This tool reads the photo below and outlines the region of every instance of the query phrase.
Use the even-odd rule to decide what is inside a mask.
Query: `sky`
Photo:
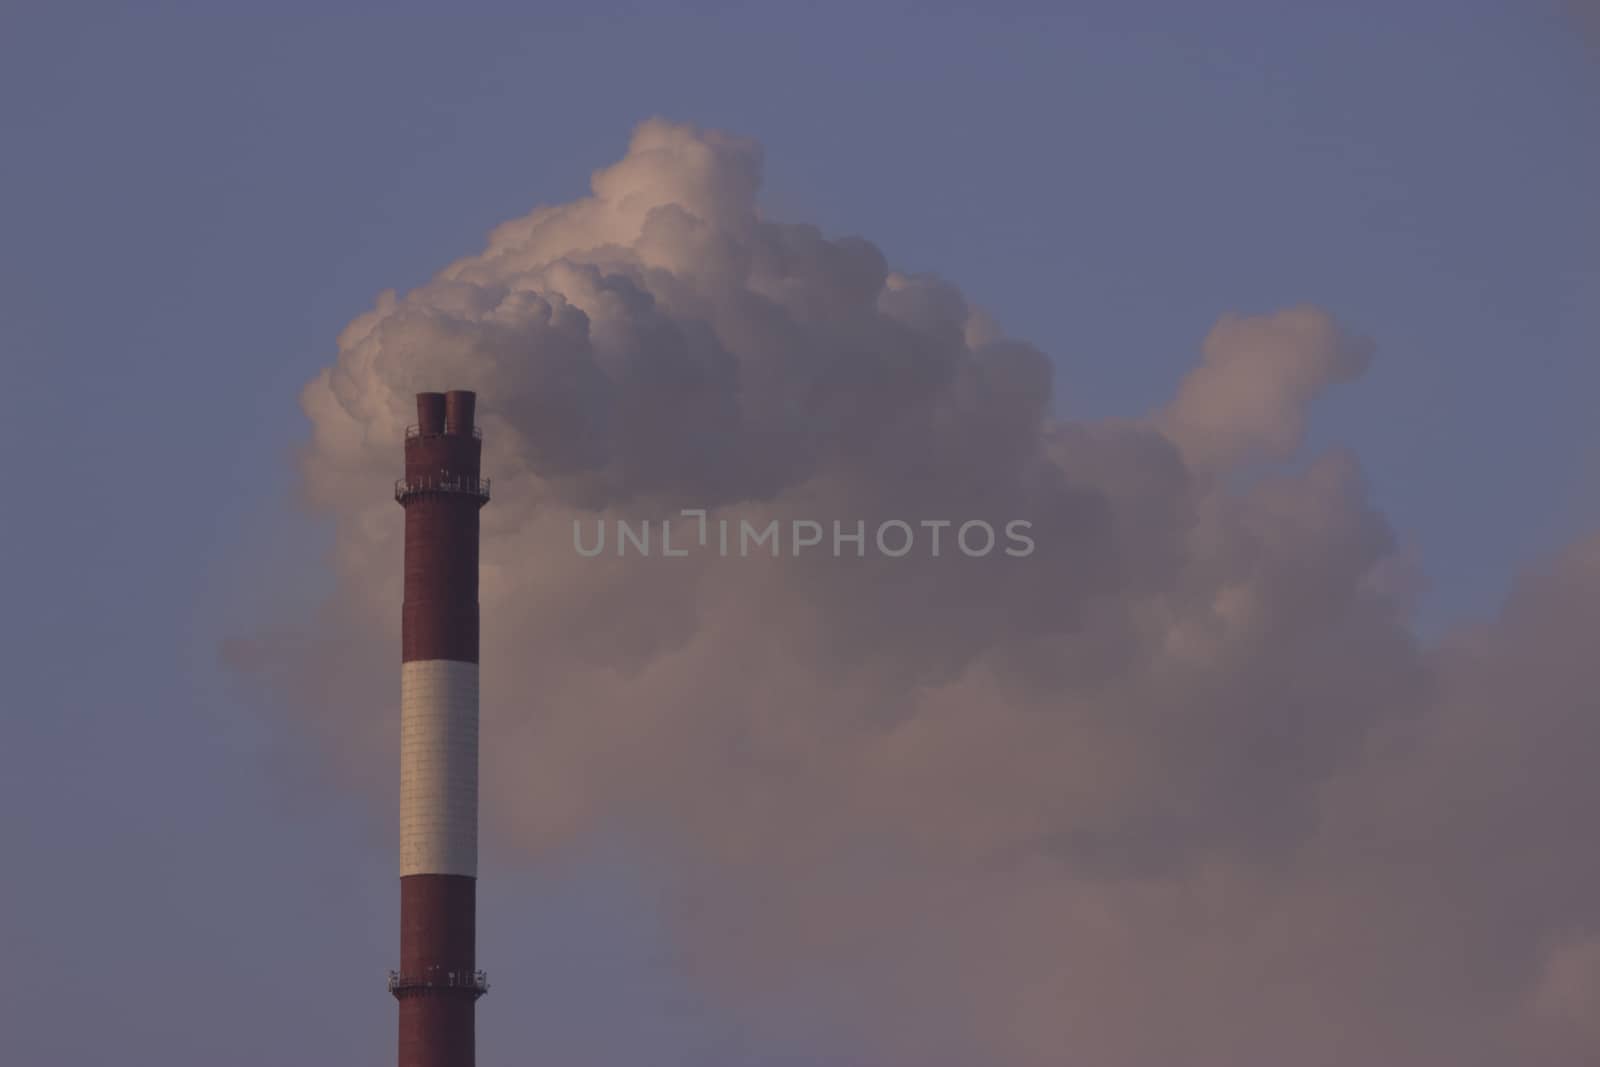
[[[389,785],[351,752],[374,720],[362,706],[287,705],[298,678],[267,685],[222,654],[230,640],[303,622],[330,659],[354,665],[327,692],[358,684],[382,628],[326,632],[307,620],[325,595],[380,598],[382,588],[349,561],[367,461],[327,447],[305,391],[329,365],[360,358],[339,334],[389,289],[405,294],[482,247],[497,224],[589,195],[590,175],[623,159],[638,124],[653,117],[748,137],[762,146],[761,215],[872,241],[895,272],[939,275],[1048,361],[1059,416],[1093,425],[1149,414],[1193,467],[1195,411],[1171,399],[1194,366],[1216,321],[1312,304],[1372,346],[1371,369],[1346,383],[1307,356],[1317,398],[1288,468],[1315,479],[1314,456],[1347,453],[1401,560],[1425,583],[1403,618],[1420,640],[1495,625],[1520,573],[1600,526],[1600,457],[1590,415],[1600,341],[1600,176],[1595,49],[1554,6],[1490,3],[1350,4],[1313,13],[1264,4],[1088,4],[1055,19],[865,9],[610,16],[564,11],[431,14],[412,4],[323,16],[190,6],[7,9],[0,17],[0,361],[14,406],[0,433],[25,461],[0,525],[11,610],[0,624],[9,691],[0,706],[0,952],[0,1059],[77,1066],[132,1053],[173,1063],[388,1062],[395,1014],[381,982],[397,951]],[[479,1008],[481,1062],[779,1064],[863,1062],[882,1037],[818,975],[876,964],[839,949],[777,976],[669,910],[686,892],[736,910],[772,857],[756,847],[688,869],[658,859],[682,830],[628,819],[643,797],[611,798],[573,786],[571,825],[514,820],[486,862],[479,946],[495,989]],[[786,958],[812,912],[783,898],[751,919],[776,931],[762,955]],[[1221,790],[1194,848],[1280,832],[1227,818]],[[961,996],[883,974],[885,1013]],[[957,941],[928,952],[1036,977],[1043,964],[976,952]],[[1056,883],[982,888],[995,909]],[[988,1016],[957,1036],[994,1063]],[[1148,797],[1089,798],[1136,822]],[[775,826],[825,831],[793,814],[776,800]],[[914,1044],[889,1050],[906,1062],[935,1062]],[[686,754],[663,759],[678,773],[706,768]],[[722,897],[698,880],[726,864]],[[1429,1065],[1438,1046],[1390,1060]],[[584,771],[637,772],[600,758]]]

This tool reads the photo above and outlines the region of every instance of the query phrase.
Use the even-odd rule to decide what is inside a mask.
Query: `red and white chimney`
[[[489,480],[480,477],[481,439],[474,423],[474,392],[418,393],[418,421],[405,435],[405,476],[395,484],[395,497],[405,510],[404,593],[402,624],[400,844],[401,920],[400,968],[390,974],[389,987],[399,1004],[398,1067],[474,1067],[474,1007],[488,985],[475,960],[479,724],[479,510],[489,499]]]

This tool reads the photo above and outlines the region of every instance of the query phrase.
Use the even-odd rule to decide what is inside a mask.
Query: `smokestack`
[[[418,393],[418,423],[405,432],[405,476],[395,484],[395,497],[405,510],[404,600],[402,614],[400,857],[401,907],[400,969],[389,976],[389,988],[399,1003],[398,1067],[474,1067],[474,1005],[488,985],[475,960],[475,890],[477,869],[478,679],[478,595],[479,510],[489,499],[489,480],[480,478],[481,440],[473,423],[475,396],[472,392]]]

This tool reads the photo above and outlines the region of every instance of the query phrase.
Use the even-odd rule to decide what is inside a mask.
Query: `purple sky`
[[[0,354],[13,411],[0,433],[26,460],[0,522],[9,609],[0,625],[9,685],[0,707],[0,1062],[32,1065],[389,1063],[395,1012],[381,981],[394,960],[397,896],[386,816],[329,784],[318,763],[219,662],[218,641],[318,594],[326,575],[269,588],[256,577],[323,535],[293,512],[291,456],[308,431],[297,392],[332,357],[336,333],[383,289],[418,285],[505,219],[583,194],[590,171],[618,158],[636,121],[654,115],[736,131],[765,144],[768,211],[874,240],[897,268],[942,273],[1057,363],[1060,407],[1070,415],[1136,414],[1162,402],[1217,315],[1314,301],[1378,344],[1372,373],[1317,407],[1312,439],[1353,447],[1387,516],[1432,581],[1416,622],[1425,631],[1493,610],[1518,564],[1600,521],[1593,400],[1600,377],[1600,153],[1597,68],[1569,24],[1531,4],[1469,0],[1284,12],[1281,4],[1093,4],[1061,21],[843,14],[827,19],[428,18],[392,7],[336,19],[274,18],[13,6],[0,20]],[[622,1064],[778,1065],[818,1062],[845,1039],[797,1023],[754,1038],[674,972],[634,857],[618,843],[551,870],[486,869],[481,916],[495,947],[480,952],[497,990],[479,1008],[481,1061]]]

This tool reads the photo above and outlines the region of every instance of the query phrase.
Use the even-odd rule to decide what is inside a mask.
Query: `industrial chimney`
[[[405,431],[405,476],[395,483],[395,497],[405,510],[404,597],[402,616],[400,849],[401,943],[399,971],[389,973],[389,988],[399,1003],[398,1067],[473,1067],[475,1054],[474,1013],[476,999],[487,991],[487,980],[475,961],[475,894],[477,869],[479,654],[478,562],[480,509],[489,499],[489,479],[480,478],[481,440],[474,423],[475,394],[463,391],[417,394],[418,423]]]

